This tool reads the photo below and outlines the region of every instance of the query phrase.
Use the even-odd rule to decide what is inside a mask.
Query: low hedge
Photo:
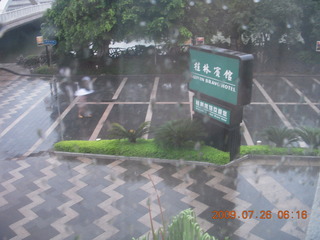
[[[127,140],[118,140],[112,139],[114,140],[87,141],[75,140],[67,141],[63,141],[59,142],[54,145],[54,150],[58,151],[100,154],[111,155],[125,156],[138,157],[155,158],[166,159],[180,159],[192,161],[200,161],[213,163],[221,165],[225,164],[229,162],[229,154],[225,152],[221,151],[209,146],[201,146],[199,150],[189,149],[191,148],[169,149],[164,149],[156,145],[152,139],[144,140],[146,139],[138,139],[136,143],[131,143]]]
[[[57,151],[98,154],[124,156],[152,158],[169,159],[181,159],[191,161],[199,161],[212,163],[220,165],[226,164],[230,162],[229,153],[221,151],[209,146],[202,145],[198,151],[190,148],[170,149],[163,149],[154,143],[153,139],[138,139],[136,143],[131,143],[125,139],[120,140],[114,139],[112,140],[88,141],[75,140],[58,142],[54,145],[54,149]],[[257,145],[255,146],[241,146],[240,151],[240,155],[242,156],[250,154],[259,155],[284,155],[307,156],[320,156],[320,150],[312,150],[304,148],[280,148],[263,145]]]
[[[256,145],[254,146],[241,146],[240,149],[240,155],[243,156],[248,154],[263,155],[286,155],[305,156],[320,156],[320,152],[318,149],[314,149],[293,147],[283,148],[273,147],[266,145]]]
[[[41,66],[35,69],[34,72],[34,73],[38,74],[42,74],[53,75],[58,73],[58,70],[56,66],[52,66],[48,67],[47,65],[42,65],[44,66]]]

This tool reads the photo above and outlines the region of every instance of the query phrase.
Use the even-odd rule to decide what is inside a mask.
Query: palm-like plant
[[[316,148],[320,146],[320,129],[318,128],[305,127],[301,127],[301,128],[295,130],[296,134],[307,144],[312,148]]]
[[[107,132],[109,132],[109,136],[118,139],[125,139],[127,138],[130,142],[135,143],[137,139],[148,133],[150,128],[150,122],[143,122],[136,130],[132,129],[127,130],[127,129],[118,123],[114,123],[111,125],[111,129]]]
[[[284,147],[289,145],[293,143],[294,142],[298,141],[298,138],[296,134],[295,130],[286,128],[287,127],[281,128],[271,127],[263,131],[263,133],[262,136],[267,140],[271,142],[275,143],[276,147]]]
[[[174,147],[179,148],[185,146],[188,142],[192,141],[196,141],[205,135],[204,130],[202,126],[199,122],[188,119],[180,120],[170,121],[163,125],[159,127],[155,133],[155,142],[159,145],[165,147]]]

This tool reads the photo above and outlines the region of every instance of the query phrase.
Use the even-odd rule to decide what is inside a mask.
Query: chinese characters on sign
[[[224,79],[230,81],[234,80],[232,78],[233,72],[227,69],[223,74]],[[221,78],[221,68],[219,67],[213,67],[213,75],[218,78]],[[202,70],[207,75],[212,72],[211,71],[208,63],[207,63],[203,65]],[[194,65],[194,70],[197,72],[201,72],[201,64],[200,62],[196,62]]]
[[[201,51],[190,49],[191,62],[190,63],[191,81],[189,85],[190,89],[196,91],[203,93],[207,95],[221,100],[235,105],[237,104],[238,94],[239,70],[239,60],[234,58],[228,58],[223,56],[215,55]]]
[[[223,108],[210,103],[205,102],[205,101],[194,98],[193,103],[193,108],[196,112],[207,115],[214,119],[219,121],[225,124],[230,124],[230,111]]]
[[[189,68],[190,75],[189,90],[195,94],[193,101],[193,118],[202,120],[208,132],[208,135],[205,141],[209,145],[221,150],[230,152],[230,159],[232,160],[239,156],[241,142],[240,125],[243,118],[243,106],[251,103],[252,81],[253,55],[207,45],[190,46],[189,51],[190,55]],[[209,119],[205,121],[208,115]]]

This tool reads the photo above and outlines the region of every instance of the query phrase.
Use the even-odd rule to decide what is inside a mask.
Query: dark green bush
[[[243,156],[248,154],[261,155],[285,155],[306,156],[319,156],[320,154],[319,150],[314,150],[307,148],[300,148],[296,147],[288,148],[283,148],[273,147],[266,145],[259,145],[255,146],[241,146],[240,149],[240,155]]]
[[[170,121],[163,125],[158,128],[155,133],[155,141],[159,146],[167,148],[179,148],[188,146],[191,143],[198,141],[205,135],[204,130],[202,126],[198,121],[194,121],[190,119],[184,119],[178,120]]]
[[[296,134],[307,144],[308,144],[310,148],[318,148],[320,145],[320,128],[302,127],[300,128],[295,130]]]
[[[313,51],[298,51],[296,54],[296,58],[300,61],[307,64],[318,64],[320,59],[319,54],[317,52]]]
[[[262,134],[262,135],[267,141],[272,142],[274,143],[276,147],[282,147],[289,146],[291,143],[299,141],[296,133],[293,129],[289,129],[285,127],[281,128],[274,127],[270,127],[270,128],[264,130]]]
[[[37,67],[40,63],[40,57],[36,55],[31,55],[27,56],[24,60],[24,67],[30,68],[33,67]]]
[[[53,75],[57,73],[58,71],[58,69],[54,66],[47,67],[49,66],[46,65],[42,65],[44,66],[41,66],[35,69],[34,72],[34,73],[38,74]]]

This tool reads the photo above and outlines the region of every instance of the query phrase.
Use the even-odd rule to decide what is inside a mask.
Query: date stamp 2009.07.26
[[[246,210],[239,212],[238,212],[234,210],[229,211],[225,210],[226,211],[212,211],[212,219],[307,219],[309,216],[307,211],[305,210],[297,210],[293,211],[287,210],[280,210],[272,212],[271,210],[264,210],[258,211],[250,210]]]

